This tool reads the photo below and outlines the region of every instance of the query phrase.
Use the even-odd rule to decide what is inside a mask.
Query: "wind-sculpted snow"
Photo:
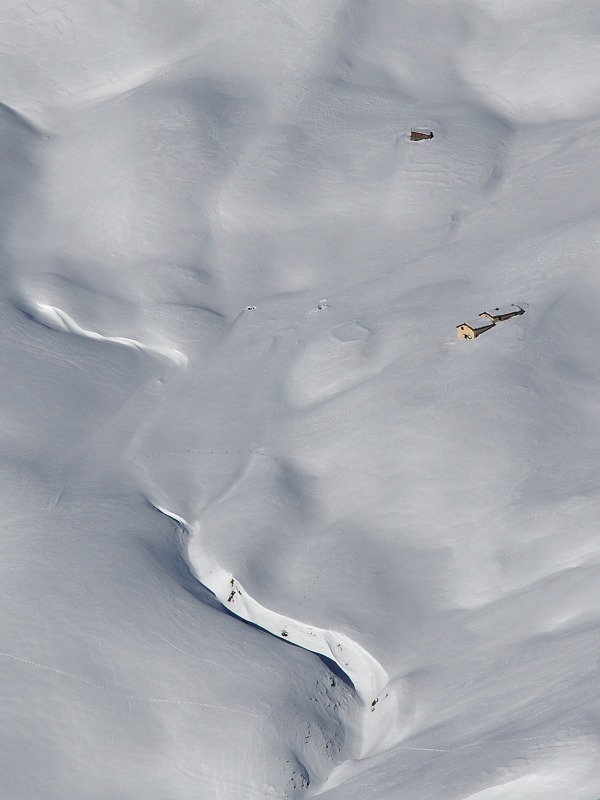
[[[199,523],[189,524],[181,517],[166,509],[154,506],[162,513],[176,522],[186,532],[185,551],[191,570],[204,587],[210,589],[228,611],[293,645],[327,657],[337,664],[341,672],[348,676],[364,707],[362,727],[360,734],[361,745],[356,757],[363,758],[377,751],[383,744],[393,740],[398,709],[394,691],[389,685],[389,678],[382,666],[362,647],[344,634],[333,630],[325,630],[274,612],[259,604],[231,574],[219,566],[204,550],[201,543],[201,531]]]
[[[179,368],[184,369],[187,365],[187,356],[176,348],[154,345],[148,345],[134,339],[118,336],[108,336],[85,328],[80,325],[63,310],[42,302],[35,302],[24,307],[27,313],[38,322],[54,330],[62,331],[84,337],[95,341],[113,343],[145,352],[155,356],[159,356],[171,361]]]

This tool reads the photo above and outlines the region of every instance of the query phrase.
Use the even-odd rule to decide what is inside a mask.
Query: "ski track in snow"
[[[344,634],[334,630],[322,629],[280,614],[265,607],[255,600],[233,576],[202,551],[200,543],[200,526],[198,522],[190,524],[180,516],[150,501],[153,507],[172,520],[185,532],[187,537],[184,555],[192,573],[202,585],[209,589],[226,609],[242,619],[253,624],[291,644],[333,660],[352,682],[357,695],[364,706],[360,750],[355,760],[382,752],[395,740],[395,727],[398,711],[398,704],[394,689],[389,684],[388,674],[377,660],[359,644]]]
[[[47,671],[72,679],[117,698],[133,701],[174,705],[192,705],[235,713],[240,713],[261,719],[262,717],[247,710],[205,703],[193,700],[181,700],[150,697],[118,692],[88,679],[57,668],[19,656],[0,651],[0,657],[5,658]]]

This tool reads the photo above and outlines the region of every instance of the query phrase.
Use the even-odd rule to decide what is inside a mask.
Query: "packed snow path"
[[[192,573],[200,583],[211,591],[227,610],[239,617],[294,645],[333,660],[352,683],[364,707],[360,750],[356,757],[362,758],[382,750],[393,739],[397,710],[397,703],[386,672],[379,662],[359,644],[338,631],[322,629],[277,613],[258,603],[231,574],[218,565],[201,547],[199,523],[189,523],[178,515],[160,506],[153,504],[156,509],[177,523],[185,534],[183,546],[185,559]]]

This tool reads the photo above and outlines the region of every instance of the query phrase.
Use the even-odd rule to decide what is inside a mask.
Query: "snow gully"
[[[191,572],[200,583],[214,594],[223,607],[241,619],[252,624],[289,643],[330,659],[349,677],[363,706],[363,716],[360,751],[355,758],[361,759],[386,749],[394,735],[396,725],[398,702],[386,672],[379,662],[359,644],[344,634],[334,630],[322,629],[272,611],[256,601],[233,575],[220,567],[201,547],[199,523],[189,523],[178,515],[150,501],[155,509],[175,522],[185,535],[183,543],[183,554]]]

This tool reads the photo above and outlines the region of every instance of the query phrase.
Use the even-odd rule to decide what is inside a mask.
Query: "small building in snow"
[[[457,326],[457,335],[459,339],[472,339],[476,338],[484,332],[495,326],[495,322],[485,317],[480,317],[470,322],[465,322]]]
[[[494,323],[505,320],[517,315],[521,315],[525,313],[523,309],[514,304],[513,304],[484,311],[478,315],[482,318],[486,318]]]
[[[422,128],[411,128],[410,139],[412,141],[417,141],[428,140],[432,139],[434,135],[432,131]]]

